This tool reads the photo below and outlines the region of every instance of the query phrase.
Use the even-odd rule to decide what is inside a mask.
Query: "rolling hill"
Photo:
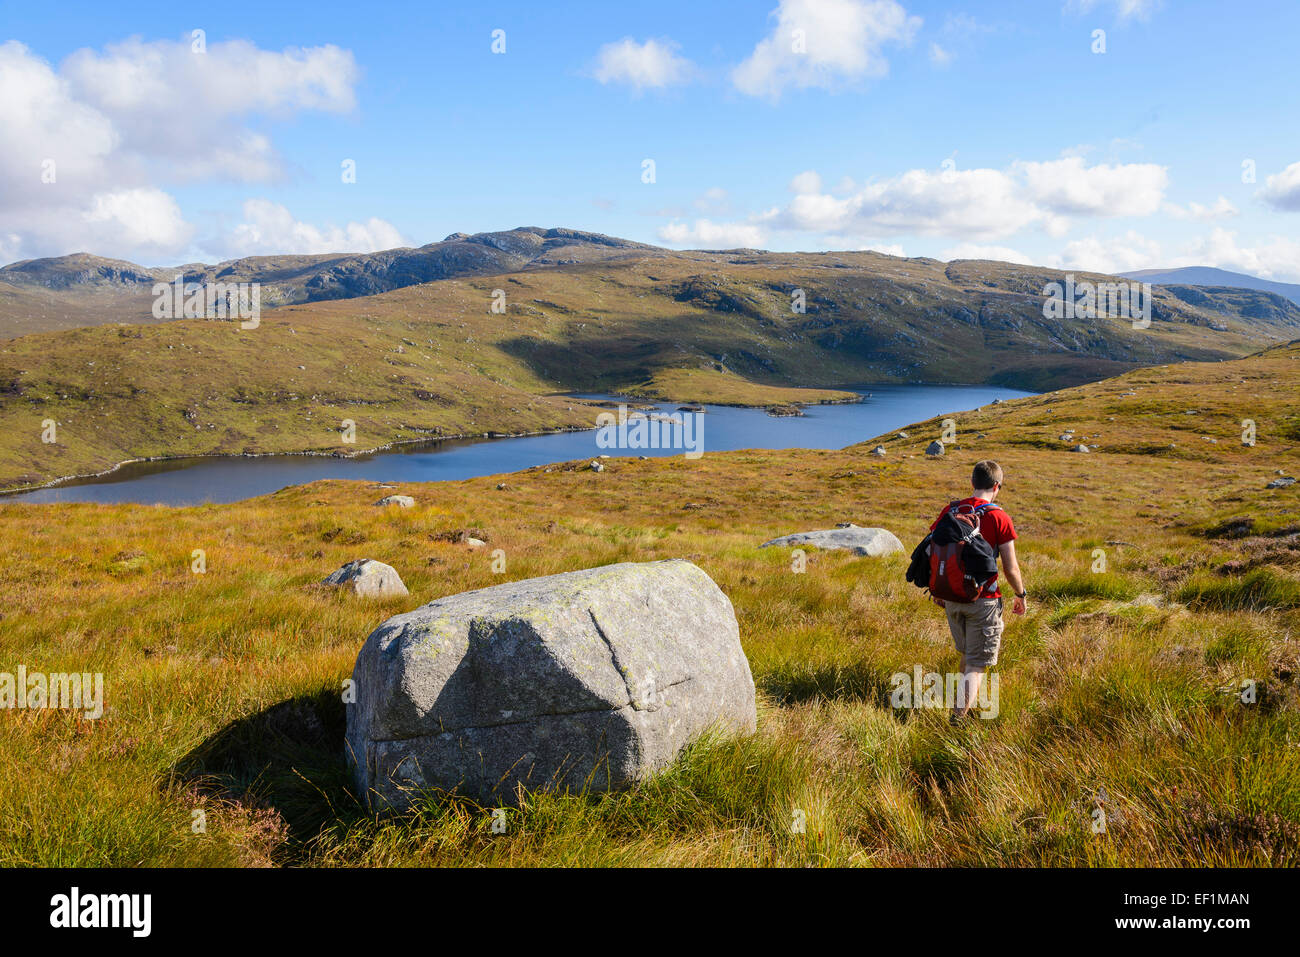
[[[521,231],[492,245],[454,237],[448,242],[526,260],[522,269],[441,279],[370,295],[289,305],[267,312],[256,330],[229,321],[177,320],[159,324],[76,328],[0,341],[0,421],[8,440],[0,451],[0,487],[21,487],[104,470],[126,460],[187,455],[298,452],[344,454],[427,438],[592,427],[595,411],[565,392],[613,392],[677,400],[751,404],[843,400],[848,386],[879,382],[989,383],[1040,390],[1092,381],[1142,366],[1175,361],[1228,359],[1300,336],[1300,309],[1286,302],[1252,317],[1242,307],[1267,293],[1209,291],[1199,304],[1157,289],[1149,329],[1135,329],[1127,319],[1045,318],[1043,289],[1058,273],[1006,263],[897,258],[875,253],[676,252],[594,240],[570,230]],[[109,274],[75,267],[66,281],[47,274],[53,289],[120,282]],[[277,266],[307,290],[324,264]],[[356,444],[343,443],[344,420],[355,423]],[[43,423],[57,422],[55,443]],[[791,309],[801,292],[805,310]]]
[[[364,296],[434,280],[589,262],[656,248],[599,234],[574,230],[522,227],[514,230],[474,234],[455,233],[441,241],[416,248],[398,248],[370,254],[285,255],[248,257],[212,265],[200,263],[155,268],[84,254],[23,261],[0,268],[0,336],[117,322],[156,323],[151,310],[153,284],[172,282],[178,274],[193,283],[260,282],[262,306],[269,308],[287,304]]]

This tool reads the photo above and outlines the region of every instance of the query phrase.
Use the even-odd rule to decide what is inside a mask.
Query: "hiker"
[[[975,464],[971,480],[973,496],[949,504],[931,526],[931,534],[924,542],[929,568],[928,586],[935,604],[945,609],[954,644],[961,657],[961,675],[950,720],[954,725],[966,717],[977,700],[986,670],[997,663],[1004,626],[1002,596],[998,586],[997,557],[1014,593],[1012,612],[1022,616],[1026,610],[1026,593],[1014,546],[1017,535],[1010,517],[994,501],[1002,487],[1003,471],[995,461],[985,460]],[[950,516],[959,523],[937,534],[941,522]],[[992,548],[982,547],[980,537]]]

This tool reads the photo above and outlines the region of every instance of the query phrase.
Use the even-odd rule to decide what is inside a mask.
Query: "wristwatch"
[[[1016,594],[1015,597],[1021,600],[1025,600],[1027,596],[1027,592],[1028,591]]]

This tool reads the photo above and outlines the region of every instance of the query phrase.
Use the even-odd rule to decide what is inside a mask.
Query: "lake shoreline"
[[[318,449],[260,452],[220,452],[173,455],[148,456],[123,460],[101,471],[60,476],[43,483],[0,488],[0,505],[6,498],[26,493],[81,484],[93,484],[95,480],[108,477],[130,465],[193,460],[261,458],[284,456],[355,458],[386,453],[407,445],[476,439],[506,439],[594,431],[600,426],[594,425],[589,427],[567,426],[552,429],[517,432],[500,432],[492,430],[480,433],[460,433],[429,438],[400,439],[372,448],[345,452]],[[858,404],[866,399],[864,394],[855,399],[829,399],[788,403],[796,406]],[[670,399],[661,400],[623,394],[610,394],[610,400],[585,400],[596,404],[600,401],[615,405],[619,399],[634,402],[674,402]],[[769,405],[749,405],[741,403],[711,402],[707,404],[731,408],[766,409]],[[558,393],[564,397],[579,398],[587,393]]]
[[[59,504],[125,501],[181,506],[242,500],[324,478],[363,479],[383,475],[385,481],[434,481],[509,473],[539,465],[573,461],[599,452],[576,437],[600,432],[599,412],[624,406],[647,409],[652,419],[673,418],[673,402],[617,393],[556,393],[588,407],[595,422],[509,432],[490,430],[399,438],[367,448],[334,447],[280,451],[220,452],[132,457],[108,468],[0,489],[0,504]],[[989,402],[1035,394],[1002,386],[975,385],[871,383],[855,386],[856,398],[801,402],[787,406],[702,404],[701,430],[708,419],[709,450],[806,448],[837,449],[863,442],[941,413],[980,408]],[[693,429],[668,445],[653,439],[651,455],[672,454],[679,440],[693,448],[702,441]],[[642,446],[629,446],[634,455]]]
[[[102,471],[62,476],[42,484],[0,488],[0,504],[4,504],[5,498],[26,493],[81,484],[94,484],[95,479],[107,477],[130,465],[167,462],[252,459],[276,457],[310,457],[352,459],[381,454],[395,450],[401,446],[479,439],[494,440],[594,431],[599,427],[594,425],[590,427],[561,427],[555,429],[508,433],[494,431],[456,434],[427,438],[400,439],[372,448],[343,452],[336,450],[309,450],[258,452],[232,452],[150,456],[128,459]]]

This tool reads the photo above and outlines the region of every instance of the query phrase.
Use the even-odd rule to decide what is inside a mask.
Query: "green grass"
[[[1213,578],[1205,574],[1198,575],[1184,585],[1178,592],[1178,600],[1211,609],[1232,611],[1272,608],[1300,608],[1300,582],[1266,568],[1258,568],[1238,577]]]

